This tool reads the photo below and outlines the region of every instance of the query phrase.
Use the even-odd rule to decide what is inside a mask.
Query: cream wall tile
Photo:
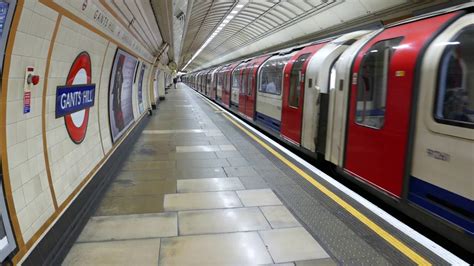
[[[41,187],[41,183],[39,177],[39,175],[37,175],[28,182],[23,186],[24,196],[25,194],[25,200],[27,204],[34,200],[34,199],[38,197],[42,190]]]
[[[14,191],[13,192],[13,198],[15,206],[16,211],[18,212],[18,211],[23,209],[26,203],[23,192],[23,189],[21,188]]]

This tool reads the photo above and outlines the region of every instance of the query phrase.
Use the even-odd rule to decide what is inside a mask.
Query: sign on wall
[[[134,120],[132,101],[132,91],[134,72],[137,63],[137,59],[124,51],[120,49],[117,49],[110,78],[109,89],[109,118],[113,143],[121,136]]]
[[[144,76],[144,71],[145,73],[146,66],[142,62],[139,75],[138,86],[138,99],[139,113],[142,114],[144,110],[143,97],[143,92],[142,88]]]
[[[95,97],[95,84],[91,84],[91,60],[89,54],[86,52],[81,52],[75,59],[67,76],[66,85],[57,87],[56,92],[55,114],[56,118],[64,117],[66,128],[71,139],[74,143],[79,144],[83,141],[86,135],[89,117],[89,109],[94,105]]]
[[[80,85],[62,86],[58,86],[56,92],[56,118],[57,118],[80,111],[93,106],[95,97],[95,84],[90,85]]]

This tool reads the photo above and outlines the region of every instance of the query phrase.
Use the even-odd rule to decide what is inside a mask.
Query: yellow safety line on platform
[[[355,208],[320,183],[271,147],[255,135],[243,127],[231,117],[223,112],[223,114],[226,118],[237,127],[244,132],[271,153],[309,182],[323,193],[334,201],[351,214],[385,240],[417,264],[420,265],[431,265],[431,263],[422,257],[406,245],[382,228],[367,217]]]

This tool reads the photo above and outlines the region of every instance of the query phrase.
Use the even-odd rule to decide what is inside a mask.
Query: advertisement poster
[[[143,97],[142,89],[144,74],[146,67],[142,62],[139,75],[138,86],[138,99],[139,113],[142,114],[144,110]]]
[[[115,56],[109,86],[109,116],[112,139],[114,143],[126,130],[134,120],[132,101],[132,91],[134,72],[137,63],[137,59],[129,54],[122,50],[118,49]]]

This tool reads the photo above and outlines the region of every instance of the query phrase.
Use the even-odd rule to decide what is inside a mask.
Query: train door
[[[249,62],[246,66],[242,71],[241,86],[241,88],[239,92],[239,113],[244,114],[245,114],[245,111],[247,102],[246,100],[249,83],[248,82],[248,78],[250,70],[252,67]]]
[[[295,60],[290,60],[285,68],[284,81],[284,87],[282,103],[282,115],[281,136],[290,141],[299,145],[301,140],[302,115],[305,80],[305,72],[308,58],[312,53],[305,53],[303,54],[297,54]]]
[[[452,18],[453,14],[444,15],[388,28],[366,44],[355,59],[352,71],[352,79],[345,159],[344,168],[351,174],[364,180],[382,190],[397,197],[401,197],[403,188],[411,109],[415,67],[420,52],[426,43],[442,25]]]
[[[223,91],[224,83],[224,71],[225,67],[224,67],[219,70],[220,71],[216,74],[217,76],[217,80],[216,95],[215,99],[219,102],[222,102]]]
[[[234,69],[231,73],[232,77],[231,95],[230,98],[230,107],[236,109],[240,108],[239,107],[239,103],[240,93],[242,86],[242,76],[243,70],[247,63],[243,62],[236,67]]]
[[[247,68],[246,68],[248,72],[247,77],[247,89],[244,93],[241,99],[245,100],[245,109],[240,109],[243,111],[240,111],[244,116],[251,120],[253,120],[255,116],[256,99],[257,77],[259,66],[270,57],[267,55],[255,59],[249,62]]]

